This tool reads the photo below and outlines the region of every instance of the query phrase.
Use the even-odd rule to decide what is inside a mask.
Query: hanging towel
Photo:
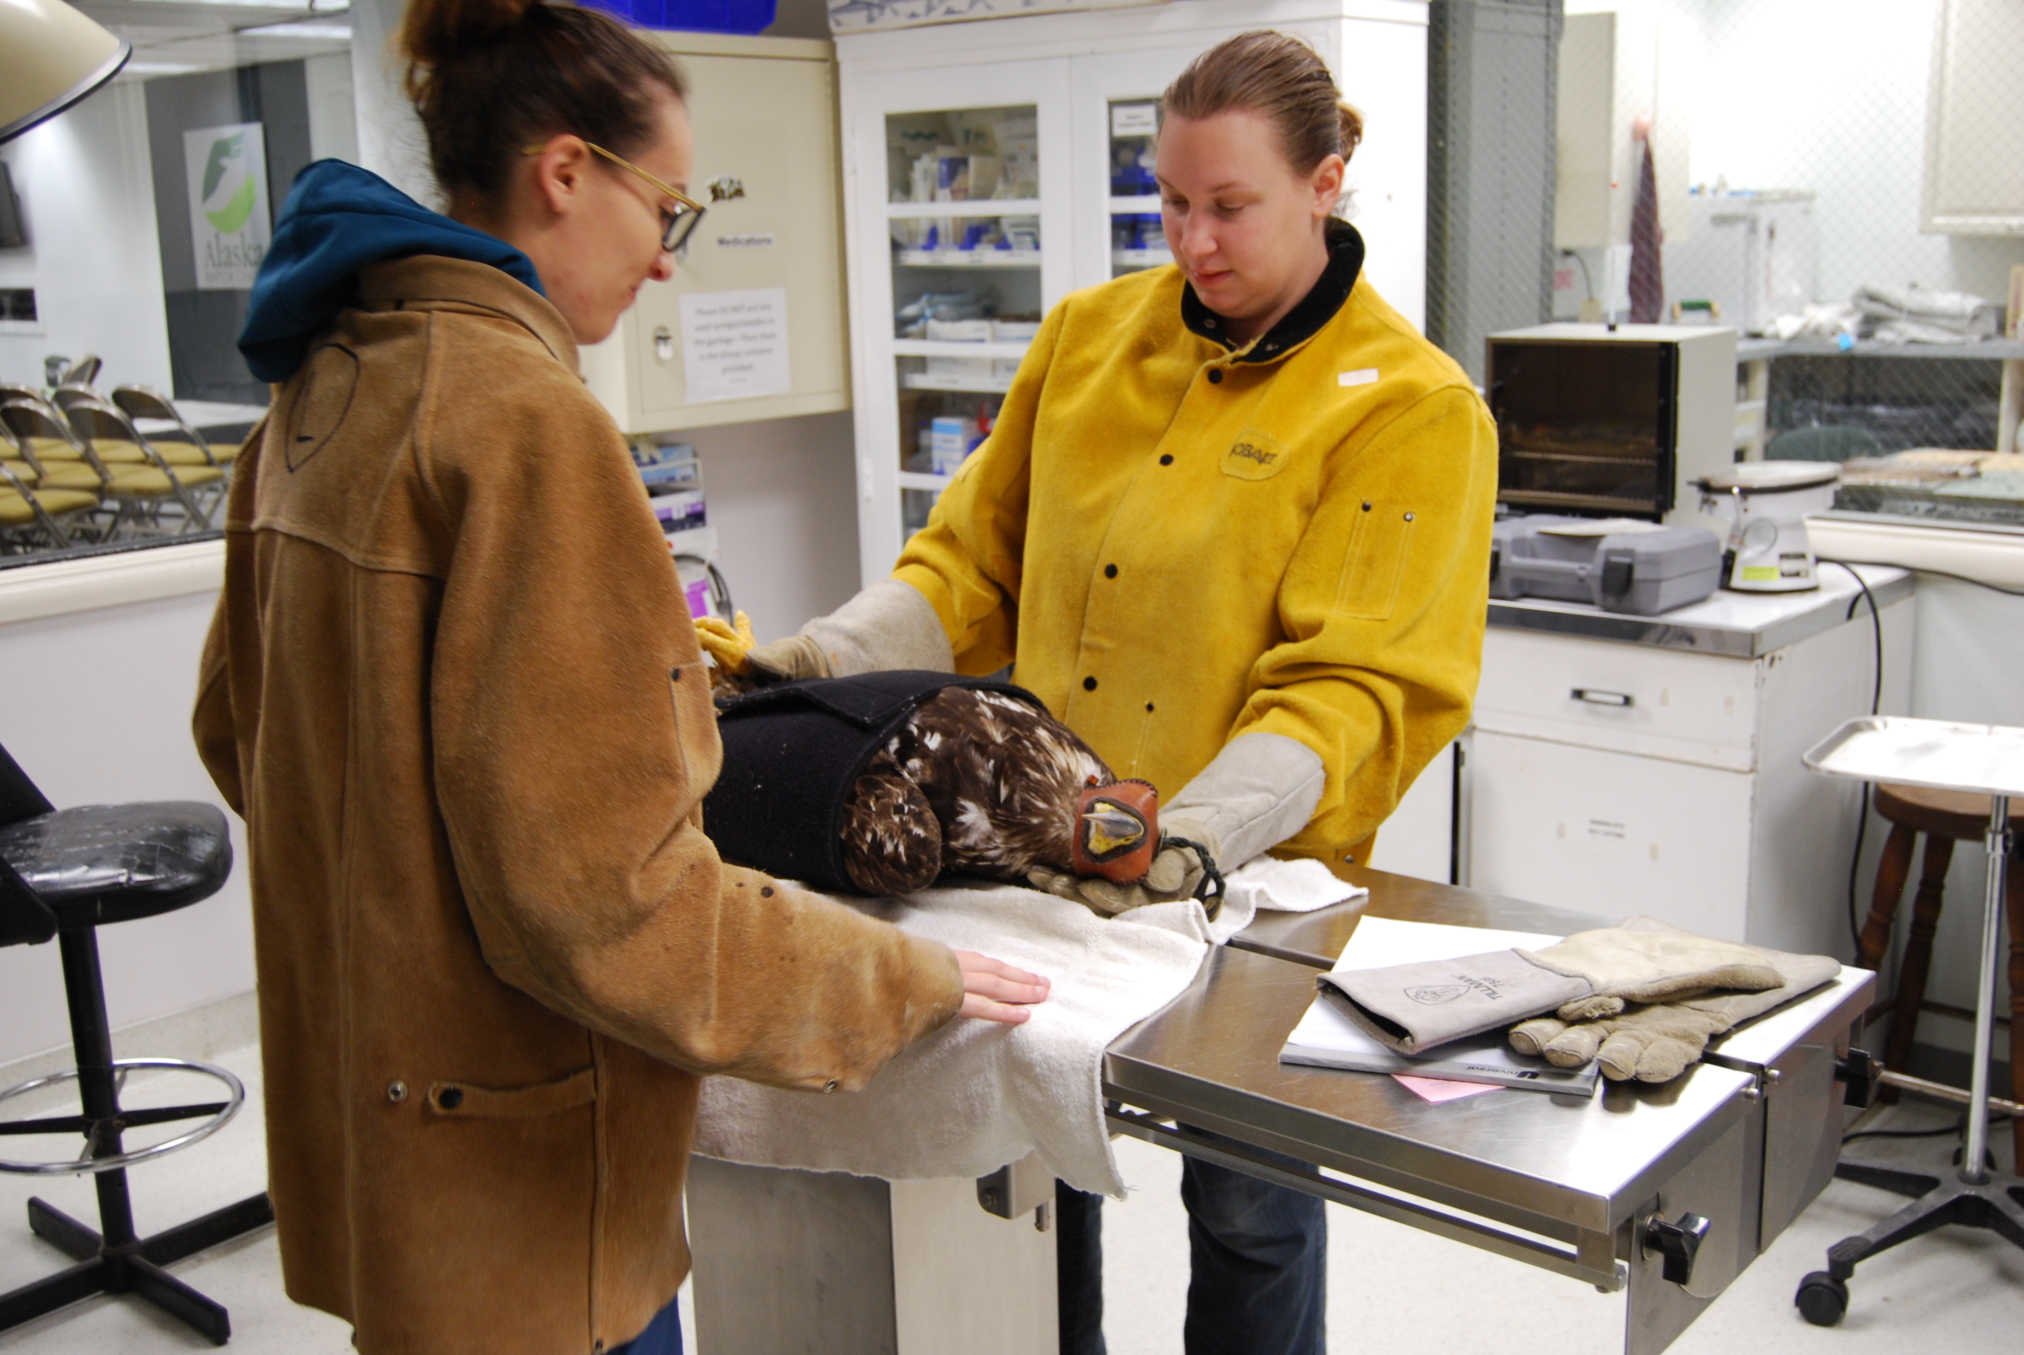
[[[1659,323],[1662,317],[1664,292],[1661,262],[1662,231],[1660,222],[1655,170],[1650,138],[1649,133],[1641,139],[1641,160],[1631,228],[1629,284],[1630,319],[1632,323]]]
[[[1037,1150],[1054,1174],[1081,1190],[1121,1196],[1123,1191],[1104,1120],[1099,1074],[1103,1051],[1113,1040],[1184,992],[1213,944],[1220,944],[1251,921],[1260,906],[1304,912],[1368,892],[1338,880],[1320,862],[1260,859],[1231,874],[1227,899],[1213,923],[1195,900],[1143,907],[1107,920],[1074,902],[1016,886],[976,883],[933,889],[898,900],[839,899],[916,934],[993,956],[1049,977],[1052,991],[1024,1025],[1010,1027],[972,1020],[955,1020],[893,1059],[868,1087],[851,1095],[819,1096],[713,1076],[703,1086],[694,1151],[735,1162],[909,1180],[981,1176]]]

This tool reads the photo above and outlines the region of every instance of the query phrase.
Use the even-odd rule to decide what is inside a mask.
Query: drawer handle
[[[1573,688],[1571,694],[1573,699],[1589,703],[1624,708],[1634,707],[1634,697],[1628,693],[1586,688]]]

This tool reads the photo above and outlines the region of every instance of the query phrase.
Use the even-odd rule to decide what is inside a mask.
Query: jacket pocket
[[[453,1118],[476,1119],[524,1119],[549,1115],[591,1104],[596,1098],[596,1068],[588,1067],[550,1082],[512,1089],[487,1088],[460,1081],[440,1081],[430,1084],[425,1102],[434,1113]]]
[[[1391,617],[1408,555],[1415,513],[1399,505],[1369,500],[1362,505],[1339,578],[1333,611],[1347,619],[1381,621]]]

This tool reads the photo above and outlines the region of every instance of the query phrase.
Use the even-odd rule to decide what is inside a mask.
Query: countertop
[[[1488,620],[1492,627],[1539,631],[1753,659],[1845,623],[1860,606],[1860,586],[1848,568],[1824,562],[1819,568],[1820,587],[1799,593],[1742,593],[1721,589],[1702,601],[1652,617],[1607,612],[1593,605],[1538,599],[1490,600]],[[1878,606],[1886,607],[1911,595],[1915,585],[1910,571],[1892,566],[1863,564],[1850,567],[1861,574]]]

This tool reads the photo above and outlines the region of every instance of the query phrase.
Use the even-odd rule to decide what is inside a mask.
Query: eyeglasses
[[[583,144],[594,153],[638,177],[663,194],[675,200],[676,207],[660,210],[662,226],[661,249],[667,252],[678,251],[685,245],[707,210],[703,204],[616,154],[586,140]],[[523,146],[522,154],[537,155],[546,149],[545,143]]]

